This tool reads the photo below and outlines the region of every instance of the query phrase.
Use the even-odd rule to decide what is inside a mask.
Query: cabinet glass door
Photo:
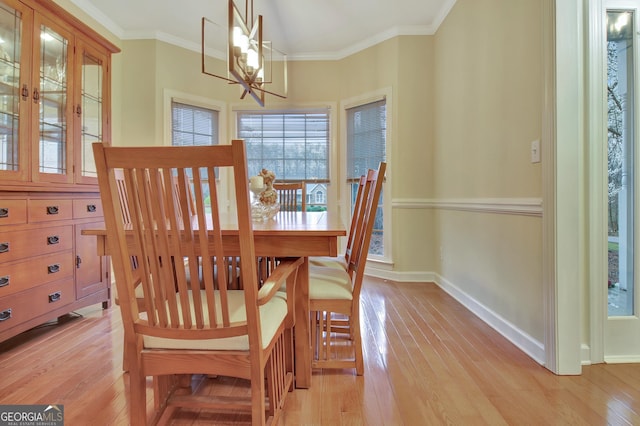
[[[38,105],[38,129],[37,133],[39,138],[38,151],[38,180],[42,180],[54,182],[72,182],[73,176],[69,172],[71,151],[70,151],[68,126],[71,108],[68,97],[69,69],[68,65],[70,58],[69,42],[70,36],[62,34],[59,30],[55,30],[42,22],[38,27],[40,28],[39,41],[34,43],[40,47],[36,51],[38,55],[38,79],[39,93],[34,94],[34,100]]]
[[[21,84],[21,69],[28,67],[28,55],[24,55],[22,51],[23,47],[28,41],[23,40],[24,27],[23,12],[13,7],[8,3],[0,3],[0,177],[9,180],[25,180],[28,175],[28,152],[26,139],[20,136],[29,129],[21,129],[20,102],[27,104],[30,99],[30,92],[27,81]],[[23,111],[22,122],[27,122],[26,115],[29,111]],[[25,56],[27,56],[25,63],[20,64]]]
[[[104,98],[105,92],[105,69],[107,61],[104,55],[92,49],[89,45],[82,43],[77,43],[81,52],[79,56],[81,78],[79,103],[76,107],[76,119],[79,120],[78,139],[80,144],[79,149],[79,157],[75,158],[79,167],[80,176],[76,176],[76,182],[89,183],[97,183],[97,176],[92,147],[92,143],[107,140],[103,130],[108,127],[105,124]]]

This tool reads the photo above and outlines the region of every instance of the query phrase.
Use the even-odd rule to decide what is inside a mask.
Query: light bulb
[[[254,69],[258,69],[259,67],[258,53],[253,49],[249,49],[247,53],[247,64],[248,66],[253,68]]]
[[[238,48],[243,53],[247,53],[249,42],[248,37],[242,30],[238,25],[233,28],[233,43],[234,47]]]
[[[242,31],[240,27],[236,26],[233,29],[233,45],[236,47],[240,47],[239,40],[240,36],[242,35]]]

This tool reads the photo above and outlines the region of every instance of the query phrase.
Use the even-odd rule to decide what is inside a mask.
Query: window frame
[[[173,131],[172,114],[173,110],[172,106],[174,102],[201,108],[213,110],[218,112],[218,144],[229,144],[230,142],[227,137],[227,129],[228,125],[227,118],[227,110],[226,103],[196,95],[190,93],[182,92],[166,88],[163,92],[163,145],[168,146],[172,146]],[[216,178],[216,185],[218,186],[219,200],[227,200],[233,193],[229,185],[221,185],[220,182],[229,182],[227,170],[219,170],[219,174]],[[229,203],[227,206],[220,206],[220,208],[228,208]]]
[[[357,107],[380,101],[385,99],[386,117],[386,124],[385,151],[387,167],[382,189],[383,235],[383,243],[384,251],[383,255],[370,254],[366,257],[368,262],[376,263],[377,267],[390,270],[393,265],[391,216],[392,202],[390,173],[392,137],[393,104],[392,91],[389,86],[378,90],[343,100],[340,104],[341,120],[341,137],[342,143],[340,149],[340,170],[341,180],[340,184],[341,194],[341,213],[345,223],[350,223],[352,210],[351,189],[347,171],[347,161],[348,143],[347,139],[348,125],[348,110]]]
[[[163,143],[168,146],[172,146],[172,103],[176,102],[196,107],[214,110],[218,112],[218,143],[223,144],[230,143],[227,139],[227,126],[226,103],[191,94],[168,89],[164,89],[164,132]]]
[[[233,119],[231,120],[231,131],[235,138],[239,138],[238,133],[238,113],[262,112],[277,113],[301,113],[316,112],[322,110],[328,113],[329,132],[328,137],[328,182],[317,182],[326,184],[325,198],[327,211],[335,212],[340,210],[338,199],[339,190],[338,177],[338,158],[340,151],[337,146],[337,119],[335,111],[337,110],[337,104],[333,103],[312,103],[301,105],[292,105],[285,108],[276,106],[272,108],[267,107],[263,110],[257,110],[251,107],[245,107],[238,105],[232,107]],[[307,185],[311,185],[316,182],[312,180],[306,180]],[[307,190],[308,201],[312,194]],[[278,181],[277,175],[275,180]]]

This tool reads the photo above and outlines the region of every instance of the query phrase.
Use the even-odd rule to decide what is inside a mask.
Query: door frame
[[[587,136],[586,141],[589,151],[587,182],[589,194],[587,206],[589,213],[588,221],[589,237],[588,263],[589,325],[589,334],[588,347],[584,349],[583,359],[591,363],[604,363],[604,323],[608,316],[605,300],[607,294],[602,283],[607,281],[608,264],[603,260],[607,258],[607,223],[608,215],[605,201],[607,196],[603,182],[607,181],[608,175],[604,160],[607,156],[606,145],[602,142],[607,139],[606,120],[606,87],[603,83],[607,73],[604,55],[606,50],[605,39],[600,32],[605,26],[605,15],[606,9],[602,0],[590,0],[586,12],[588,24],[586,54],[586,60],[589,77],[587,84]]]
[[[586,142],[590,153],[589,160],[588,186],[589,232],[589,293],[590,299],[589,326],[590,330],[588,352],[583,355],[590,363],[613,362],[640,362],[640,356],[633,355],[607,356],[607,343],[608,311],[607,306],[608,294],[604,285],[608,278],[607,246],[608,237],[607,226],[608,214],[606,201],[608,196],[605,190],[608,174],[606,163],[607,153],[606,144],[601,143],[607,139],[606,119],[607,115],[607,98],[605,81],[607,74],[605,37],[603,33],[606,23],[607,0],[590,0],[587,11],[588,32],[587,61],[588,73],[587,92],[589,109],[586,116],[588,121]],[[634,23],[637,27],[640,16],[640,0],[615,0],[615,8],[637,10]],[[640,90],[637,65],[640,60],[637,31],[633,30],[637,37],[634,44],[635,76],[635,89],[638,94]],[[640,122],[639,96],[635,96],[634,112],[636,123]],[[634,170],[634,185],[638,185],[638,170]],[[638,286],[635,282],[634,299],[638,300]],[[638,147],[638,130],[640,126],[636,126],[635,143]],[[634,161],[638,164],[638,148],[634,154]],[[638,246],[634,250],[634,258],[638,259]],[[637,201],[634,215],[638,217]],[[637,303],[634,303],[636,315],[638,310]],[[638,236],[638,229],[634,229],[634,235]],[[636,186],[636,201],[638,191]]]

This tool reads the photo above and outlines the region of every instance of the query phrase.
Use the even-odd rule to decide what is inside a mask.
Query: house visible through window
[[[177,146],[196,146],[217,145],[219,136],[219,112],[216,110],[188,104],[172,101],[171,106],[171,113],[172,145]],[[205,182],[208,178],[203,170],[201,177]],[[210,201],[208,193],[204,203],[208,205]]]
[[[329,110],[308,111],[274,112],[237,112],[237,136],[245,140],[247,151],[247,162],[250,176],[257,174],[264,168],[274,171],[277,181],[282,182],[306,181],[307,210],[326,210],[326,196],[329,179]]]
[[[386,161],[386,99],[347,109],[347,168],[346,172],[347,178],[352,188],[352,206],[355,201],[355,196],[360,176],[366,174],[368,169],[377,169],[380,162]],[[383,194],[381,193],[368,254],[380,256],[384,256],[383,222]]]

